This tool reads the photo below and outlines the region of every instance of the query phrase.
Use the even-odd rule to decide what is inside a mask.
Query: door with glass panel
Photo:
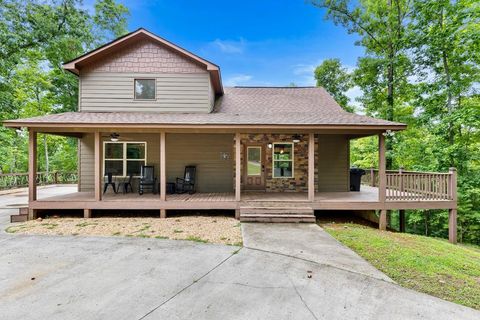
[[[245,167],[243,171],[244,173],[244,190],[265,190],[264,161],[264,149],[263,145],[257,145],[249,144],[245,146],[245,160],[244,158]]]

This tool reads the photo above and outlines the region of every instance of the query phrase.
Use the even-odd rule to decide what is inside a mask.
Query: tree
[[[316,85],[322,87],[333,96],[336,101],[348,112],[353,112],[354,108],[348,104],[350,100],[346,94],[346,92],[353,87],[353,84],[351,75],[346,68],[342,66],[339,59],[326,59],[318,66],[317,66],[314,72],[314,76],[316,80]]]
[[[97,0],[94,6],[95,12],[91,13],[83,9],[79,0],[54,0],[50,1],[32,0],[0,0],[0,120],[11,119],[75,110],[78,103],[78,78],[62,69],[62,63],[75,57],[113,37],[126,33],[126,18],[128,11],[123,5],[117,4],[112,0]],[[27,134],[2,127],[0,131],[0,155],[2,159],[0,171],[7,172],[26,172]],[[76,140],[41,136],[43,142],[39,165],[50,170],[50,165],[60,167],[76,167]],[[67,150],[69,154],[61,156],[56,150]]]
[[[405,54],[406,44],[405,25],[411,10],[410,0],[360,0],[354,5],[345,0],[311,0],[316,7],[327,9],[326,18],[331,19],[335,24],[344,26],[348,32],[358,34],[361,39],[356,43],[366,48],[366,62],[359,61],[360,67],[356,78],[358,79],[358,73],[364,71],[370,78],[375,77],[377,81],[371,82],[377,85],[372,91],[374,95],[362,101],[372,103],[365,106],[367,110],[374,111],[383,118],[390,121],[395,121],[395,107],[403,102],[398,95],[398,87],[406,81],[400,81],[408,76],[405,72],[408,68],[402,65],[408,60]],[[391,139],[387,138],[386,144],[387,156],[387,169],[392,169],[392,146]],[[374,99],[380,96],[377,92],[386,92],[381,95],[381,100]]]

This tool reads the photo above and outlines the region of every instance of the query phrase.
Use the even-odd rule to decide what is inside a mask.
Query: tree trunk
[[[447,50],[444,44],[442,52],[442,60],[443,68],[445,73],[445,77],[447,92],[446,110],[448,115],[452,114],[453,108],[453,101],[452,84],[449,63],[449,58]],[[447,129],[447,135],[448,143],[451,147],[454,143],[454,124],[450,118]],[[440,14],[440,23],[442,30],[444,27],[444,12],[443,7]],[[454,157],[449,153],[449,166],[454,168],[455,164]]]
[[[390,121],[394,121],[394,85],[395,71],[394,67],[395,51],[393,44],[393,40],[391,37],[388,44],[388,51],[387,55],[388,59],[387,72],[387,99],[386,120]],[[392,152],[392,142],[390,137],[386,137],[386,169],[391,171],[393,161],[391,156]],[[392,0],[388,0],[388,6],[391,15],[393,13]],[[389,26],[390,32],[393,36],[393,27],[389,21]]]

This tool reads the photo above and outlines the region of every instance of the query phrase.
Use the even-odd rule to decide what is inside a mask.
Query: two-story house
[[[385,171],[385,133],[404,129],[406,125],[345,112],[322,87],[242,87],[224,88],[218,66],[144,29],[139,29],[64,64],[64,68],[79,77],[79,111],[6,121],[5,126],[15,128],[28,127],[30,140],[29,175],[29,218],[34,218],[39,210],[82,209],[86,217],[90,217],[93,211],[110,209],[158,210],[161,217],[165,217],[168,210],[194,209],[198,210],[215,209],[232,210],[241,221],[315,221],[314,210],[376,210],[379,214],[380,228],[386,229],[386,210],[425,209],[450,209],[450,240],[456,241],[456,180],[454,171],[447,173],[430,173]],[[79,138],[78,192],[65,196],[38,199],[36,187],[37,133],[48,133]],[[370,183],[357,192],[351,190],[349,152],[350,140],[373,135],[379,136],[379,169],[368,171]],[[110,182],[117,184],[131,182],[133,192],[104,192],[104,186]],[[155,193],[137,193],[148,166]],[[194,170],[188,172],[187,190],[184,183],[185,167]],[[182,193],[173,192],[174,187],[182,189]]]

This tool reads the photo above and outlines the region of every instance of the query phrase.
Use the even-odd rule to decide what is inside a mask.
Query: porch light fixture
[[[293,138],[292,142],[295,143],[299,143],[300,141],[300,137],[301,139],[300,135],[294,135]]]
[[[269,149],[272,149],[273,146],[272,143],[268,143],[268,145],[267,145]]]
[[[110,140],[113,142],[118,142],[119,140],[119,134],[115,133],[112,133],[110,136]]]

